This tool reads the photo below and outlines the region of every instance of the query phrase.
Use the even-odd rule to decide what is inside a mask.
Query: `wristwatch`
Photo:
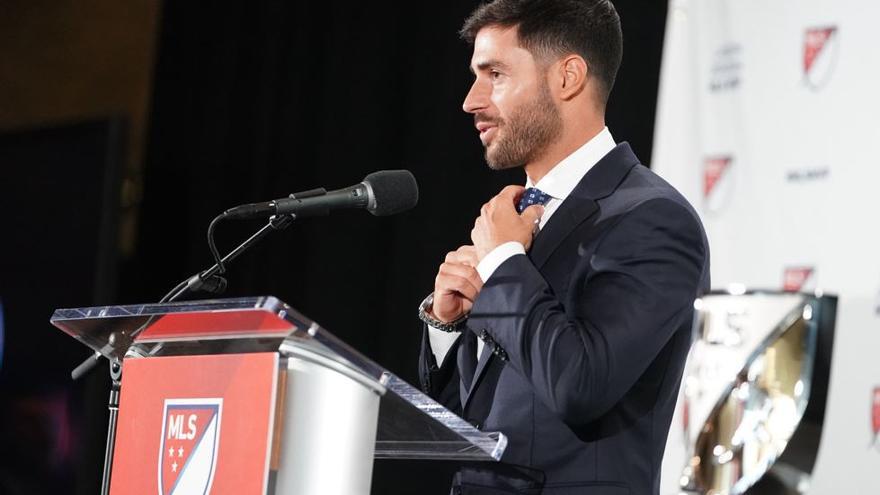
[[[425,298],[419,306],[419,318],[431,327],[447,332],[458,332],[462,331],[468,317],[467,312],[458,318],[450,322],[443,322],[431,316],[430,312],[433,304],[433,292]]]

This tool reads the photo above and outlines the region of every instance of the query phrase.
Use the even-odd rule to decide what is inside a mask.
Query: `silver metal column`
[[[281,422],[282,431],[280,460],[275,487],[275,494],[318,495],[367,495],[370,491],[380,398],[385,391],[383,386],[371,378],[341,363],[314,346],[285,342],[281,352],[288,356],[288,371],[282,417],[275,419]]]

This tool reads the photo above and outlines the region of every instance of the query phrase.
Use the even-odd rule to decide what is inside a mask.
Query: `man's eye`
[[[497,71],[490,71],[490,77],[492,80],[496,80],[500,78],[501,77],[501,73]]]

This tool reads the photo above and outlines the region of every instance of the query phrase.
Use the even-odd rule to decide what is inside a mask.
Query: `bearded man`
[[[472,244],[450,252],[439,269],[433,294],[419,308],[425,327],[419,373],[425,391],[483,431],[502,431],[510,440],[501,462],[464,465],[453,480],[453,493],[657,494],[664,448],[690,343],[694,299],[709,287],[708,242],[696,212],[676,190],[641,164],[627,143],[616,144],[605,124],[604,112],[623,55],[619,16],[609,0],[498,0],[477,9],[465,22],[461,36],[474,45],[471,66],[475,79],[462,107],[473,116],[490,168],[524,167],[527,187],[508,186],[483,206],[471,233]]]

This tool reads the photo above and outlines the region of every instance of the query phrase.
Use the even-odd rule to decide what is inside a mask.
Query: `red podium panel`
[[[278,317],[277,315],[256,309],[210,312],[198,313],[177,313],[164,315],[138,335],[135,341],[139,343],[173,340],[198,340],[213,339],[254,338],[268,336],[283,338],[296,330],[296,326]]]
[[[124,362],[117,435],[110,494],[155,494],[164,495],[202,493],[266,494],[278,377],[278,353],[263,353],[162,357],[131,359]]]

